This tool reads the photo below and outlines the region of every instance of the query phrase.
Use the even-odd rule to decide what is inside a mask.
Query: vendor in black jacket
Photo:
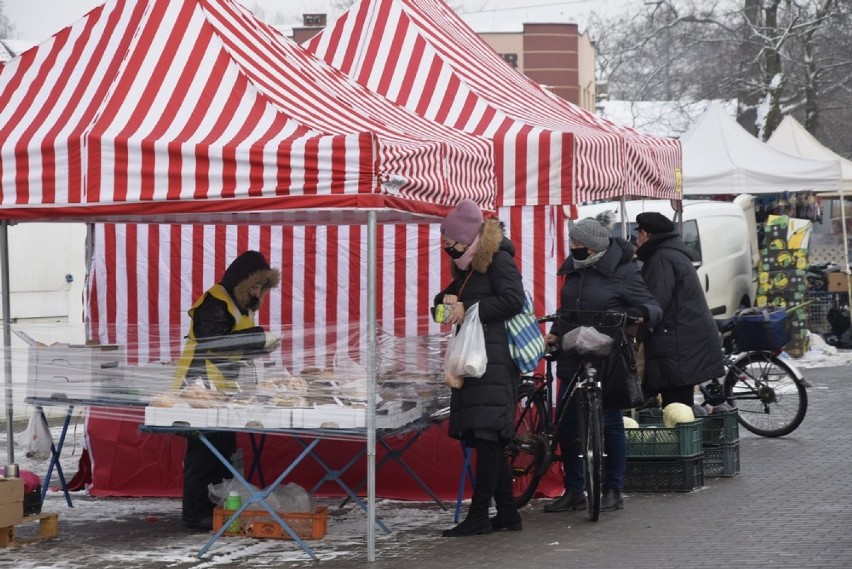
[[[660,393],[663,406],[676,401],[692,407],[694,386],[724,375],[724,368],[720,336],[707,303],[700,280],[693,264],[695,254],[674,231],[674,223],[659,212],[647,212],[637,215],[637,256],[643,263],[641,274],[648,287],[663,308],[663,319],[644,341],[645,359],[645,371],[643,387],[648,394]]]
[[[226,270],[221,280],[202,295],[188,312],[191,319],[190,331],[176,373],[176,387],[198,391],[213,390],[226,393],[236,391],[240,369],[245,367],[247,359],[269,352],[280,345],[280,340],[255,324],[254,317],[266,293],[279,284],[280,271],[271,268],[262,254],[256,251],[246,251],[235,259]],[[230,477],[229,471],[195,435],[187,438],[187,448],[184,461],[184,486],[182,506],[183,525],[192,529],[211,530],[214,504],[208,499],[208,485]],[[225,458],[230,458],[236,450],[236,438],[233,432],[207,433],[207,438]]]
[[[483,220],[480,208],[472,200],[463,200],[442,222],[442,235],[445,252],[451,257],[453,279],[434,299],[435,305],[443,304],[453,307],[444,322],[448,324],[460,324],[464,319],[466,310],[476,306],[483,329],[487,364],[485,374],[478,378],[464,378],[462,387],[452,389],[450,407],[449,435],[476,449],[476,475],[471,503],[466,519],[453,528],[443,532],[444,537],[459,537],[489,533],[495,530],[522,530],[521,518],[514,504],[512,492],[512,476],[504,456],[505,447],[513,438],[519,372],[510,355],[505,322],[522,311],[525,297],[521,276],[514,262],[514,245],[505,237],[502,223],[496,219]],[[496,502],[497,516],[489,521],[489,507],[492,497]]]

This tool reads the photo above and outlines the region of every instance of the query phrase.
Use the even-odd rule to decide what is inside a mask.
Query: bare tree
[[[691,101],[709,98],[736,99],[739,103],[739,119],[741,124],[764,140],[769,137],[785,114],[794,113],[810,131],[827,139],[843,139],[849,135],[838,133],[838,121],[820,121],[825,114],[848,113],[852,105],[852,40],[849,35],[852,8],[847,0],[739,0],[714,4],[692,0],[663,0],[645,3],[643,16],[591,21],[590,32],[597,41],[600,77],[608,82],[611,96],[629,99],[679,99]]]

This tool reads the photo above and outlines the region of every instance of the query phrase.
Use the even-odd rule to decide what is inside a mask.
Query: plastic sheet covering
[[[367,389],[370,378],[362,348],[360,324],[338,326],[334,337],[346,339],[329,348],[313,330],[271,330],[288,350],[278,347],[270,352],[260,350],[230,359],[223,353],[219,362],[233,381],[226,390],[201,376],[182,383],[175,380],[178,361],[145,361],[140,354],[151,353],[147,346],[89,344],[58,335],[56,325],[13,325],[12,359],[15,380],[13,386],[15,400],[49,407],[72,403],[80,407],[95,406],[112,417],[137,420],[143,410],[145,425],[272,430],[313,430],[333,439],[337,430],[341,438],[358,437],[366,430]],[[442,382],[445,335],[439,334],[400,338],[379,328],[377,340],[376,416],[378,429],[398,429],[434,415],[449,404],[449,391]],[[186,330],[169,330],[160,343],[175,342],[158,353],[181,354]]]

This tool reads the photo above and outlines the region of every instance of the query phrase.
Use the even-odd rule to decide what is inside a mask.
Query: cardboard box
[[[0,478],[0,528],[4,528],[22,523],[23,519],[23,508],[24,486],[23,481],[19,478]]]
[[[79,345],[60,344],[51,346],[30,346],[29,352],[28,397],[44,398],[62,400],[90,400],[107,399],[111,394],[120,393],[124,387],[123,367],[126,359],[124,347],[116,345]]]
[[[831,272],[825,274],[826,288],[828,292],[848,292],[848,283],[849,275],[841,272]]]

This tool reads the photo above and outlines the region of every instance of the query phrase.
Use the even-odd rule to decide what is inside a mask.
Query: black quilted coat
[[[512,438],[514,431],[514,413],[519,374],[509,352],[505,321],[522,311],[525,296],[521,276],[514,262],[514,245],[504,237],[502,224],[497,220],[487,220],[481,233],[479,247],[467,272],[458,271],[453,264],[454,280],[434,298],[434,304],[440,304],[445,294],[456,295],[467,277],[471,273],[459,296],[466,309],[478,302],[480,319],[483,324],[488,362],[485,374],[479,378],[466,378],[462,389],[452,389],[449,435],[454,438],[468,440],[472,438],[507,441]]]
[[[663,234],[654,236],[637,250],[637,255],[643,262],[641,273],[648,287],[663,308],[663,319],[655,326],[651,335],[645,339],[645,370],[644,385],[649,392],[665,388],[698,384],[719,377],[724,374],[720,337],[704,295],[700,280],[692,263],[693,254],[686,246],[677,234]]]

